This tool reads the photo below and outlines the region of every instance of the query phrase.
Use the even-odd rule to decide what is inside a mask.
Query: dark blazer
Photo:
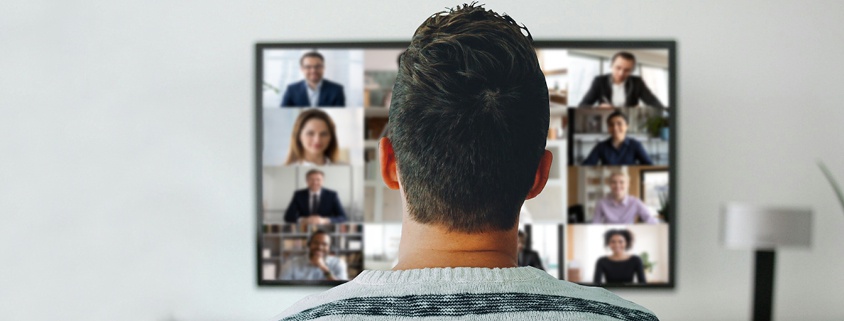
[[[318,98],[317,106],[328,106],[341,107],[345,106],[345,97],[342,85],[323,79]],[[308,95],[306,81],[304,80],[289,85],[285,91],[281,103],[281,107],[307,107],[311,106]]]
[[[347,219],[345,212],[335,191],[324,188],[322,188],[318,198],[319,204],[318,208],[316,212],[322,217],[330,218],[333,223],[338,223],[345,222]],[[296,223],[300,217],[306,217],[311,215],[310,210],[309,189],[303,189],[296,191],[285,213],[284,220],[289,223]]]
[[[639,105],[639,100],[644,101],[646,105],[657,107],[665,107],[652,92],[648,88],[642,79],[636,76],[629,76],[625,83],[625,89],[626,95],[625,107],[633,107]],[[595,77],[589,89],[580,103],[579,107],[587,107],[606,102],[612,102],[612,88],[610,74]]]

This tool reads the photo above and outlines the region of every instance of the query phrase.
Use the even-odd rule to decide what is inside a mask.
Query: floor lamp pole
[[[774,274],[775,272],[775,251],[771,250],[757,250],[755,254],[755,272],[753,321],[768,321],[772,320],[773,301]]]

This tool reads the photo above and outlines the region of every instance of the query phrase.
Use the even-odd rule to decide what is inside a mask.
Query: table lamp
[[[812,218],[812,209],[805,207],[782,207],[760,206],[737,203],[729,203],[722,207],[722,241],[724,246],[731,249],[755,249],[755,270],[753,316],[753,321],[771,320],[772,315],[775,256],[775,249],[791,247],[802,248],[810,248],[811,244]]]

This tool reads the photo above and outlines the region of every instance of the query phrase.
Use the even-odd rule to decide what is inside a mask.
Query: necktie
[[[308,214],[312,214],[316,213],[318,206],[318,199],[316,194],[314,194],[312,198],[311,209],[310,213]]]

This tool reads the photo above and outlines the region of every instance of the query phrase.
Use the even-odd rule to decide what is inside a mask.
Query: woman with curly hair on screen
[[[596,284],[613,283],[633,283],[635,275],[637,283],[646,283],[642,259],[635,255],[628,254],[633,242],[633,235],[629,230],[623,229],[614,229],[607,231],[604,235],[605,245],[611,250],[612,254],[608,256],[602,256],[596,263],[593,282]]]

